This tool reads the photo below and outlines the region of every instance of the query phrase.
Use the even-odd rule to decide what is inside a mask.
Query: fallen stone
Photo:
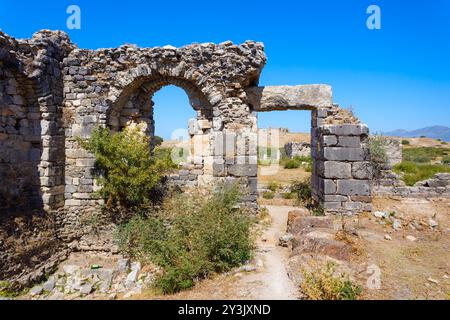
[[[431,277],[430,277],[426,280],[428,281],[435,284],[439,284],[439,281]]]
[[[373,213],[374,216],[378,218],[385,218],[389,217],[389,214],[385,212],[377,211]]]
[[[411,242],[414,242],[418,239],[416,237],[412,236],[408,235],[410,236],[406,236],[406,239]]]
[[[295,210],[288,212],[288,225],[292,224],[297,218],[303,217],[310,216],[310,212],[305,208],[301,208],[303,209]]]
[[[35,286],[29,291],[31,292],[29,292],[31,296],[36,296],[41,294],[43,290],[43,287],[41,286]]]
[[[130,260],[126,258],[122,259],[120,259],[117,263],[117,264],[116,268],[118,272],[128,272],[129,270],[130,264]]]
[[[64,298],[64,294],[62,292],[56,291],[58,292],[55,292],[50,296],[46,299],[49,300],[63,300]]]
[[[51,292],[55,287],[56,281],[54,276],[50,276],[47,281],[43,284],[43,290],[48,291],[46,292]]]
[[[134,270],[133,270],[128,274],[126,279],[125,282],[125,287],[128,289],[130,289],[134,287],[135,285],[135,283],[138,278],[138,270],[136,269]]]
[[[247,272],[251,272],[256,271],[257,268],[255,266],[251,265],[246,265],[241,267],[241,271]]]
[[[292,254],[297,255],[305,253],[313,253],[328,256],[336,259],[345,261],[349,259],[351,255],[352,249],[350,245],[344,242],[335,239],[335,232],[332,230],[324,230],[322,229],[309,232],[305,235],[296,236],[292,241]]]
[[[108,300],[116,300],[117,298],[117,294],[115,293],[113,293],[108,296]]]
[[[64,265],[63,268],[64,273],[69,274],[67,275],[71,275],[75,273],[76,272],[81,270],[81,267],[76,265]]]
[[[289,245],[289,244],[294,237],[291,233],[288,233],[279,238],[279,245],[283,247],[288,247]]]
[[[384,239],[390,241],[392,240],[392,237],[389,235],[384,235]]]
[[[86,295],[90,294],[91,293],[93,288],[92,285],[93,284],[88,283],[84,283],[86,284],[81,285],[80,290],[79,290],[81,294]]]
[[[402,224],[398,219],[394,219],[393,224],[392,226],[394,230],[398,231],[402,229]]]
[[[334,225],[332,217],[325,217],[307,216],[303,216],[305,217],[300,217],[294,220],[288,227],[287,231],[295,236],[299,234],[304,233],[311,231],[311,229],[316,228],[326,228],[333,229],[333,225]]]

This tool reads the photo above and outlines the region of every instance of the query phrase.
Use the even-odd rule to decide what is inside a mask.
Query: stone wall
[[[290,142],[286,144],[285,143],[284,149],[286,153],[287,156],[292,159],[297,156],[302,157],[310,157],[311,155],[311,147],[310,143],[304,142]]]
[[[0,277],[15,275],[24,278],[32,270],[49,268],[45,263],[62,246],[69,250],[101,250],[111,248],[111,243],[99,237],[87,237],[91,229],[86,222],[96,215],[103,221],[98,208],[104,201],[93,196],[98,187],[94,178],[94,157],[79,146],[77,138],[87,139],[95,126],[103,126],[116,133],[131,123],[145,123],[146,135],[154,137],[153,95],[166,85],[174,85],[184,89],[198,117],[189,122],[190,143],[187,156],[180,164],[180,171],[168,178],[171,182],[186,188],[196,187],[211,190],[213,184],[237,182],[248,192],[241,202],[257,210],[258,140],[257,113],[275,110],[310,110],[312,115],[313,194],[316,200],[330,213],[346,211],[352,213],[370,209],[370,180],[363,169],[368,157],[365,146],[368,131],[367,126],[356,124],[355,118],[346,126],[325,123],[327,119],[340,119],[340,109],[333,104],[331,86],[322,85],[258,87],[259,78],[266,61],[263,44],[251,40],[237,46],[231,42],[195,44],[179,48],[170,47],[140,48],[128,45],[110,49],[84,50],[77,48],[63,32],[43,30],[27,40],[17,40],[0,32],[0,176],[3,182],[0,191],[1,224],[0,229],[2,261],[15,261],[2,266]],[[26,226],[39,225],[34,222],[38,214],[42,221],[37,229],[25,228],[23,233],[10,233],[18,228],[10,214],[22,198],[24,199],[22,214],[32,215]],[[25,244],[29,252],[17,259],[16,245],[24,239],[34,245]],[[109,235],[113,226],[105,224],[104,233]],[[50,248],[44,256],[41,245]],[[52,241],[42,241],[44,235]]]
[[[439,173],[432,178],[427,180],[418,182],[413,186],[407,186],[401,181],[397,175],[391,174],[390,184],[386,180],[381,184],[374,184],[374,195],[382,197],[385,196],[389,196],[405,198],[450,198],[450,173]]]
[[[370,154],[367,145],[367,140],[369,132],[367,125],[355,124],[333,125],[327,124],[319,127],[313,128],[313,136],[318,137],[317,141],[313,141],[313,159],[315,159],[315,164],[313,168],[313,196],[316,201],[322,204],[327,212],[336,213],[351,214],[357,212],[372,211],[371,200],[371,184],[372,175],[370,161]],[[320,122],[322,114],[318,112],[317,116]],[[318,144],[315,149],[314,144]]]
[[[388,166],[393,167],[397,164],[402,163],[403,149],[401,141],[401,138],[390,137],[386,137],[385,140],[385,148],[388,161]]]

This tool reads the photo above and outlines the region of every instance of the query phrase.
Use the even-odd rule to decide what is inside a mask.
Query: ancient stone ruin
[[[208,188],[216,182],[237,181],[249,192],[242,202],[256,209],[257,189],[257,113],[278,110],[311,110],[311,152],[313,159],[312,187],[314,200],[323,206],[326,212],[350,214],[371,210],[371,173],[368,169],[369,153],[367,145],[368,127],[355,119],[348,121],[342,118],[341,108],[333,104],[331,87],[327,85],[277,86],[258,87],[258,81],[266,61],[263,44],[251,40],[237,46],[231,42],[194,44],[179,48],[170,47],[140,48],[130,45],[110,49],[86,50],[77,48],[63,32],[42,30],[26,40],[18,40],[0,32],[0,208],[3,226],[8,225],[16,216],[52,215],[51,228],[55,238],[67,243],[84,235],[82,215],[97,210],[103,200],[91,197],[97,186],[93,177],[94,158],[77,145],[76,137],[87,138],[95,126],[104,126],[113,131],[120,131],[130,122],[146,122],[148,136],[154,136],[153,102],[151,97],[164,86],[174,85],[184,89],[198,117],[188,125],[192,143],[192,152],[178,173],[170,178],[184,187]],[[12,259],[11,247],[2,241],[2,261],[9,261],[0,267],[0,278],[20,274],[26,267],[47,259],[49,254],[32,263]],[[13,263],[22,267],[12,268]]]
[[[290,142],[286,144],[285,144],[284,148],[287,156],[292,159],[298,156],[299,157],[309,157],[311,154],[311,146],[309,143],[305,142]]]

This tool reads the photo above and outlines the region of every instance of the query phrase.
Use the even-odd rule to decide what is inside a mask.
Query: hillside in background
[[[428,127],[416,130],[411,131],[403,130],[397,130],[389,132],[382,133],[387,136],[395,136],[409,138],[422,137],[422,136],[435,139],[440,139],[444,141],[450,142],[450,128],[445,126],[431,126],[433,127]]]

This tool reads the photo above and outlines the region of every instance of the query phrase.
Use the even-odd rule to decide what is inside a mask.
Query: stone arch
[[[197,85],[188,80],[179,77],[160,76],[156,77],[138,77],[121,91],[117,99],[112,103],[107,112],[106,123],[112,130],[117,131],[121,130],[129,120],[140,121],[145,121],[149,129],[148,135],[154,136],[154,131],[153,108],[154,104],[152,100],[154,94],[165,86],[174,85],[184,90],[187,95],[192,108],[197,112],[197,120],[203,120],[212,121],[213,109],[212,104]]]

